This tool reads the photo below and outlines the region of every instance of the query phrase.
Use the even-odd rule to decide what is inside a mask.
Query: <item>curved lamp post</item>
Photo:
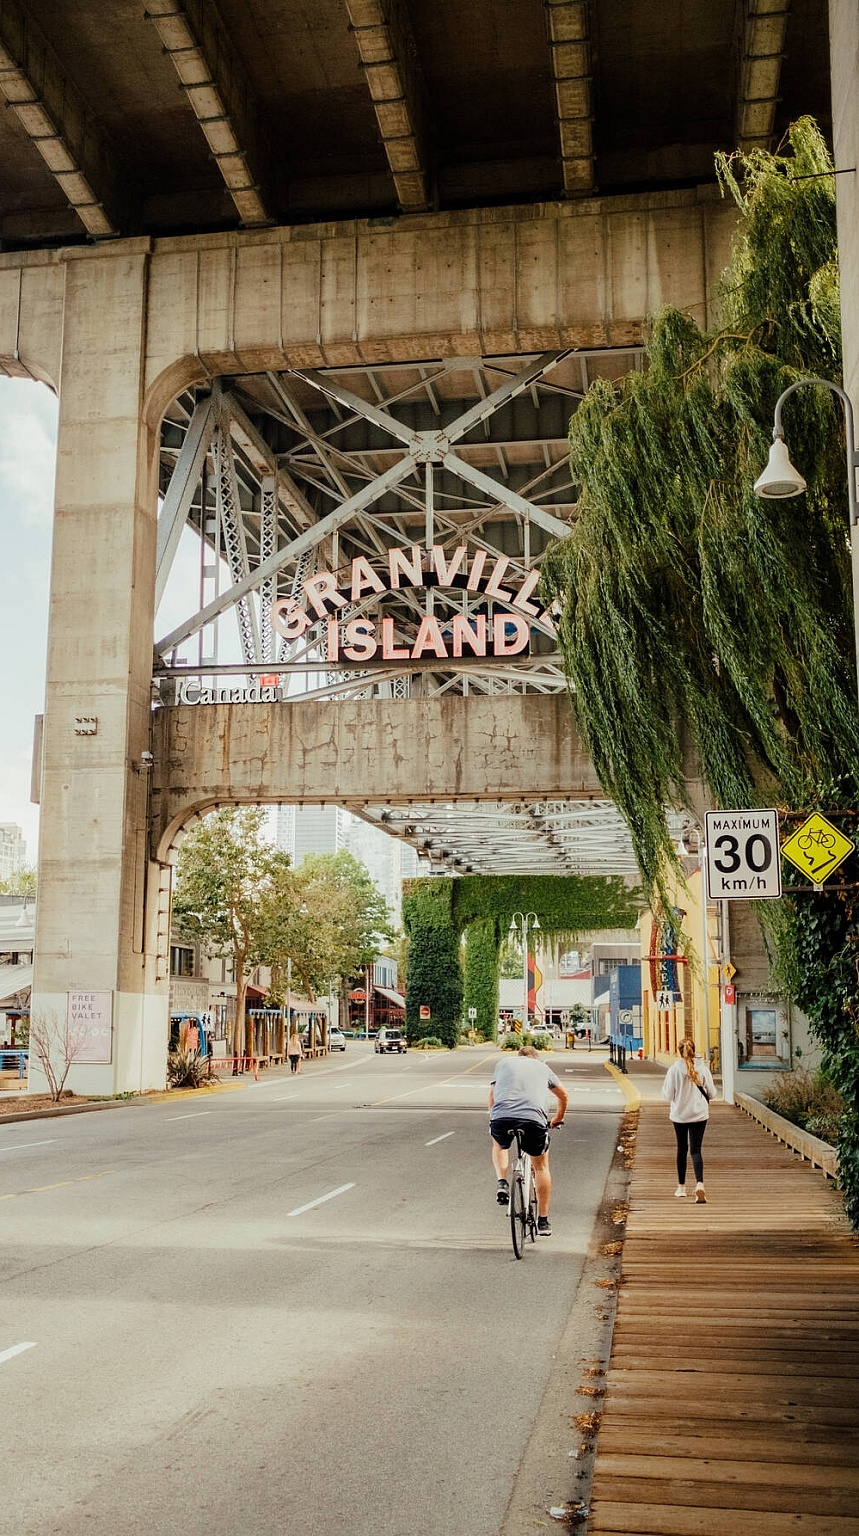
[[[524,1010],[524,1030],[528,1032],[529,1026],[528,993],[528,960],[529,956],[528,939],[529,924],[532,931],[540,931],[540,926],[536,913],[532,912],[524,913],[516,911],[512,916],[509,931],[510,936],[521,930],[523,947]]]
[[[856,486],[856,471],[859,461],[855,446],[854,416],[851,400],[843,388],[830,380],[815,377],[795,381],[782,393],[776,403],[774,415],[773,442],[766,467],[754,484],[755,494],[766,499],[780,499],[799,495],[806,491],[806,481],[790,461],[782,424],[782,410],[784,403],[797,389],[809,386],[823,386],[841,399],[845,419],[847,456],[847,477],[853,596],[854,640],[857,682],[859,688],[859,531],[859,503]]]

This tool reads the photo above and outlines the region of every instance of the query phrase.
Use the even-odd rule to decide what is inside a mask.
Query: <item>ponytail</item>
[[[681,1058],[685,1063],[688,1076],[695,1085],[700,1087],[701,1083],[695,1068],[695,1045],[693,1039],[687,1036],[680,1043],[678,1048]]]

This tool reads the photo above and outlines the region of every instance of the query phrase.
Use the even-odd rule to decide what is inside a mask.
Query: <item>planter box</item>
[[[736,1104],[780,1140],[798,1153],[801,1157],[820,1169],[829,1177],[838,1179],[838,1155],[836,1149],[828,1143],[795,1125],[759,1101],[747,1095],[739,1093],[734,1096]]]

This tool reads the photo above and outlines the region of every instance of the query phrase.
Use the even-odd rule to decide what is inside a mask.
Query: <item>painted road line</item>
[[[425,1143],[425,1146],[432,1146],[452,1136],[456,1132],[450,1131]]]
[[[52,1139],[38,1141],[33,1143],[7,1144],[0,1147],[0,1152],[4,1152],[12,1150],[21,1150],[27,1148],[53,1144],[58,1138],[50,1138]]]
[[[297,1216],[306,1212],[356,1187],[354,1181],[339,1187],[322,1196],[317,1199],[306,1204],[287,1213],[287,1217]]]
[[[294,1099],[297,1097],[297,1093],[292,1093],[287,1095],[281,1096],[275,1099],[274,1102],[281,1102]]]
[[[200,1118],[212,1113],[208,1111],[203,1111],[172,1117],[166,1117],[168,1122],[173,1121],[184,1120],[190,1118]]]
[[[6,1194],[0,1196],[0,1201],[15,1199],[32,1193],[43,1192],[112,1175],[117,1170],[105,1170],[96,1173],[85,1175],[75,1179],[45,1186],[40,1186]]]
[[[36,1346],[35,1340],[31,1342],[23,1342],[11,1347],[4,1351],[0,1352],[0,1364]]]
[[[378,1101],[374,1101],[367,1107],[378,1107],[395,1102],[399,1099],[414,1096],[421,1093],[425,1093],[431,1089],[443,1087],[461,1080],[464,1077],[484,1066],[489,1062],[494,1060],[494,1057],[487,1056],[480,1059],[455,1077],[442,1080],[437,1083],[433,1083]]]

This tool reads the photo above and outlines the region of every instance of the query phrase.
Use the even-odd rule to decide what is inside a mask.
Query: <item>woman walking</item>
[[[303,1054],[303,1049],[297,1025],[293,1025],[287,1042],[287,1055],[292,1074],[300,1073],[300,1065]]]
[[[686,1036],[678,1045],[679,1058],[667,1071],[661,1094],[670,1104],[669,1116],[674,1126],[677,1144],[677,1185],[675,1197],[686,1198],[687,1158],[690,1154],[696,1180],[695,1203],[706,1203],[706,1195],[703,1180],[702,1142],[709,1117],[709,1103],[717,1091],[707,1062],[695,1055],[694,1041]]]

